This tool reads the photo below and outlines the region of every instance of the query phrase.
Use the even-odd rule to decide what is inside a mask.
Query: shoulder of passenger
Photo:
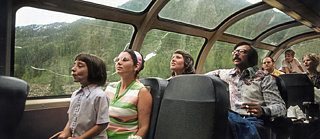
[[[98,89],[94,90],[95,91],[91,93],[94,93],[91,95],[95,95],[97,97],[103,97],[107,96],[106,92],[101,89],[102,88],[96,88]]]
[[[263,81],[270,82],[271,81],[272,83],[272,81],[276,82],[276,78],[270,74],[266,74],[263,79]]]
[[[236,69],[234,68],[230,69],[220,69],[215,71],[219,71],[219,74],[235,74],[236,73]]]
[[[135,82],[135,86],[136,85],[144,87],[144,84],[140,82]]]
[[[140,89],[139,93],[139,97],[147,97],[152,98],[150,91],[145,87],[144,87]]]

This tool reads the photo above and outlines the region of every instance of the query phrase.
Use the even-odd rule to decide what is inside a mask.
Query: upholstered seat
[[[284,74],[279,76],[284,82],[286,86],[287,92],[287,109],[289,106],[298,105],[302,110],[303,106],[303,102],[307,101],[310,102],[314,102],[314,88],[312,83],[306,74]]]
[[[218,77],[194,74],[189,75],[182,75],[172,78],[165,91],[161,104],[155,134],[155,139],[200,139],[221,138],[225,138],[228,125],[228,109],[230,104],[229,99],[229,94],[225,85]]]
[[[0,119],[0,138],[3,139],[14,139],[16,131],[19,125],[24,111],[26,99],[29,91],[29,85],[24,81],[23,80],[12,77],[4,76],[0,76],[0,112],[1,110]]]
[[[306,119],[302,121],[294,121],[292,131],[290,137],[292,139],[306,139],[304,138],[312,139],[316,139],[320,138],[320,122],[318,118],[319,118],[319,105],[314,103],[314,87],[308,76],[305,74],[284,74],[279,76],[284,82],[286,86],[288,98],[287,103],[287,107],[298,105],[303,111],[306,115]],[[313,119],[309,119],[309,115],[311,118]]]
[[[154,138],[154,134],[156,127],[159,110],[161,103],[162,98],[165,90],[168,83],[168,81],[164,79],[160,78],[143,78],[138,80],[146,86],[146,87],[150,87],[150,92],[152,96],[153,101],[152,108],[150,116],[150,120],[149,127],[144,139],[152,139]]]

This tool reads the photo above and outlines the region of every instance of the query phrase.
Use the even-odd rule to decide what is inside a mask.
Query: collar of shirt
[[[257,66],[252,66],[254,67],[250,67],[244,70],[241,74],[242,77],[250,76],[251,79],[259,69]],[[240,73],[237,73],[236,68],[234,68],[230,71],[230,75],[236,76],[236,75]]]
[[[80,89],[79,90],[76,94],[77,95],[81,93],[82,92],[84,92],[84,94],[86,97],[86,98],[90,95],[92,91],[96,89],[98,86],[95,84],[91,84],[85,87],[83,87]]]
[[[306,75],[309,75],[309,72],[306,72]]]
[[[307,76],[310,78],[315,78],[320,79],[320,72],[318,72],[312,77]],[[309,72],[306,72],[306,75],[309,75]]]

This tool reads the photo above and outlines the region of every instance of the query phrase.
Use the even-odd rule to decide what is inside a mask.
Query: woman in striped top
[[[105,91],[111,100],[110,101],[109,113],[110,115],[110,123],[107,132],[109,139],[142,139],[146,132],[148,128],[149,124],[149,120],[152,102],[152,98],[150,92],[146,89],[142,83],[138,82],[136,78],[138,74],[144,67],[144,61],[142,55],[138,52],[134,51],[130,49],[127,49],[119,54],[114,60],[117,74],[121,75],[121,80],[117,82],[111,83],[108,85]]]

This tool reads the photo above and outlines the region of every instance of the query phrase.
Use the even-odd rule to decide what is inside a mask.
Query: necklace
[[[118,84],[115,96],[114,95],[113,103],[114,103],[120,99],[120,98],[126,94],[131,87],[136,81],[134,80],[129,86],[126,90],[122,95],[118,96],[120,90],[121,82]]]

